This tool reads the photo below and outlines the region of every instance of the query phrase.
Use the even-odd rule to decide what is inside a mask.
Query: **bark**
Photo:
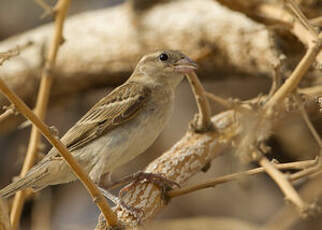
[[[151,50],[167,48],[182,50],[200,64],[200,75],[215,79],[218,72],[234,73],[238,72],[256,75],[271,73],[271,66],[276,60],[270,41],[270,35],[264,26],[254,22],[243,15],[229,10],[210,0],[197,1],[191,0],[184,1],[166,1],[157,5],[138,10],[131,3],[95,11],[87,12],[68,18],[65,24],[64,35],[65,41],[57,57],[57,67],[53,71],[55,75],[55,80],[51,96],[57,98],[94,87],[113,86],[122,82],[129,76],[139,58]],[[0,75],[18,94],[25,101],[31,105],[34,99],[38,87],[40,71],[43,65],[46,48],[53,31],[53,24],[48,24],[0,42],[0,50],[8,50],[32,40],[33,46],[25,50],[18,56],[5,63],[0,69]],[[0,105],[4,105],[8,102],[1,96]]]

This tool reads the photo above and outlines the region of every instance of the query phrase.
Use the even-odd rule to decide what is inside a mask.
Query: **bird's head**
[[[197,64],[184,54],[182,52],[174,50],[165,50],[159,51],[146,55],[141,59],[137,65],[133,75],[143,81],[153,81],[160,84],[164,83],[169,84],[175,87],[182,81],[184,75],[197,69]]]

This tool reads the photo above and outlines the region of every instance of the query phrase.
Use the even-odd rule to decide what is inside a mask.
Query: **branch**
[[[191,177],[197,173],[207,164],[213,159],[219,156],[225,148],[227,148],[232,137],[236,135],[234,125],[234,113],[230,111],[212,117],[212,123],[216,131],[211,131],[204,133],[200,133],[188,131],[174,146],[157,159],[150,163],[144,171],[148,173],[158,174],[181,185]],[[167,205],[167,202],[163,199],[164,195],[160,188],[151,183],[142,180],[140,183],[134,184],[122,198],[122,202],[127,206],[134,210],[140,210],[138,215],[131,213],[128,208],[124,208],[124,206],[119,204],[115,207],[115,211],[120,221],[127,226],[136,226],[146,221],[156,215],[161,209]],[[103,219],[99,217],[99,222],[96,228],[102,230],[107,229]]]
[[[299,106],[299,110],[305,122],[311,133],[318,145],[320,150],[320,154],[322,154],[322,141],[318,133],[314,127],[306,111],[303,103],[299,97],[299,95],[296,95],[296,100]]]
[[[5,112],[0,115],[0,123],[4,121],[9,117],[12,115],[17,115],[17,113],[14,107],[15,106],[9,105],[11,106],[4,106]]]
[[[194,121],[192,125],[195,131],[200,132],[208,131],[212,128],[211,119],[210,121],[211,113],[209,103],[204,89],[201,83],[200,82],[198,77],[195,72],[191,72],[193,73],[187,74],[187,78],[194,94],[195,100],[197,104],[199,112],[199,113]]]
[[[199,1],[191,0],[184,1],[166,1],[146,11],[139,19],[142,23],[135,24],[129,16],[129,7],[125,4],[114,7],[84,13],[66,18],[64,35],[66,41],[60,51],[55,68],[52,73],[55,77],[54,86],[55,90],[50,93],[56,99],[94,88],[118,85],[127,79],[130,75],[139,58],[151,51],[162,48],[181,50],[194,60],[200,65],[199,77],[204,78],[214,75],[218,78],[224,73],[229,75],[239,73],[254,75],[271,75],[271,65],[278,59],[272,51],[271,39],[268,30],[260,24],[256,23],[240,14],[229,10],[210,0]],[[0,70],[0,74],[9,86],[32,108],[34,104],[33,98],[39,85],[39,69],[42,65],[42,46],[47,47],[48,35],[53,28],[52,23],[21,34],[0,42],[0,50],[7,50],[14,46],[23,43],[27,40],[33,41],[34,45],[19,56],[9,62]],[[162,19],[162,28],[159,27],[159,15],[168,15]],[[0,107],[8,102],[0,97]],[[191,38],[187,39],[187,34],[194,34]],[[4,130],[3,126],[8,124],[2,124],[0,129]],[[106,24],[112,20],[114,24]],[[173,28],[180,28],[180,30],[173,30]],[[169,33],[172,36],[164,36]]]
[[[49,128],[45,124],[45,123],[38,118],[27,106],[14,92],[7,87],[4,81],[0,78],[0,90],[15,106],[19,112],[33,123],[50,143],[57,149],[60,154],[71,168],[73,172],[83,184],[87,190],[90,194],[93,200],[102,212],[109,224],[113,226],[117,224],[117,218],[108,205],[107,202],[98,189],[85,172],[81,167],[78,162],[74,160],[71,154],[61,141],[57,138],[53,136]]]
[[[298,214],[294,209],[293,207],[285,205],[282,209],[281,209],[269,219],[268,223],[262,228],[260,229],[265,230],[282,230],[293,229],[292,226],[293,226],[302,218]],[[322,177],[321,173],[314,178],[313,178],[306,184],[301,188],[299,192],[301,196],[305,198],[306,201],[313,203],[312,207],[316,208],[312,210],[318,210],[319,207],[317,206],[316,202],[321,199],[322,195],[322,188],[321,183]]]
[[[29,47],[33,44],[31,41],[29,41],[25,44],[20,46],[17,46],[17,47],[13,49],[9,49],[8,51],[4,52],[0,52],[0,66],[6,61],[13,57],[18,56],[22,50],[23,50]]]
[[[265,171],[275,182],[280,188],[284,194],[286,199],[296,205],[301,214],[306,215],[307,215],[308,210],[309,206],[304,202],[295,189],[288,180],[282,172],[281,172],[270,162],[268,160],[265,156],[261,156],[263,157],[259,160],[259,164],[263,167]]]
[[[311,47],[314,43],[316,39],[314,34],[316,33],[311,24],[321,20],[318,18],[310,23],[306,18],[303,21],[304,15],[294,3],[294,1],[284,0],[291,9],[295,15],[286,10],[283,4],[270,3],[265,1],[249,0],[250,1],[236,0],[217,0],[222,4],[234,10],[244,13],[251,18],[257,21],[259,21],[267,25],[275,24],[279,24],[284,26],[287,30],[295,36],[307,47]],[[322,65],[322,51],[317,58],[318,65],[317,69],[321,69]]]
[[[55,64],[57,53],[60,45],[62,41],[62,35],[64,22],[71,0],[59,0],[56,5],[55,9],[57,13],[55,19],[55,24],[54,35],[49,48],[49,51],[45,66],[42,72],[41,77],[40,87],[38,93],[37,100],[35,108],[35,114],[40,118],[38,119],[44,120],[46,114],[50,91],[53,79],[51,72]],[[35,161],[39,143],[40,141],[40,134],[36,126],[32,126],[31,133],[26,156],[23,165],[20,175],[21,178],[26,175],[28,171],[33,165]],[[21,214],[23,205],[26,198],[26,191],[18,191],[15,196],[13,202],[10,219],[11,219],[11,224],[13,229],[17,229]]]
[[[308,44],[308,49],[305,55],[287,80],[277,91],[269,100],[264,107],[264,109],[268,110],[268,113],[271,113],[274,106],[278,104],[296,88],[306,72],[307,72],[309,68],[315,60],[317,56],[321,50],[322,46],[322,33],[318,34],[312,29],[309,21],[305,17],[301,11],[296,6],[292,0],[287,0],[287,2],[291,4],[295,17],[302,26],[306,28],[310,35],[310,38]]]
[[[11,230],[11,226],[10,226],[8,210],[7,205],[2,199],[0,196],[0,229],[3,230]]]
[[[199,184],[186,187],[169,191],[167,194],[170,198],[172,198],[190,193],[201,190],[201,189],[212,188],[216,186],[217,185],[237,180],[242,178],[245,176],[250,175],[254,175],[265,172],[265,169],[261,167],[253,169],[242,172],[239,172],[212,179],[208,181]],[[275,167],[282,170],[291,169],[305,169],[310,168],[316,164],[318,162],[315,160],[308,160],[306,161],[301,161],[288,163],[284,163],[274,164]]]

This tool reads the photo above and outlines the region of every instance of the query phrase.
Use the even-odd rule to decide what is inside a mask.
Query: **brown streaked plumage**
[[[98,183],[102,175],[107,173],[111,174],[113,170],[127,162],[146,150],[155,140],[167,123],[173,111],[175,91],[176,87],[182,80],[185,73],[196,69],[196,65],[187,57],[179,51],[166,50],[147,55],[141,59],[130,78],[122,85],[118,87],[92,107],[61,139],[68,149],[88,173],[92,180]],[[43,160],[39,162],[23,177],[4,188],[0,192],[0,196],[8,197],[20,190],[30,187],[39,190],[49,185],[68,183],[76,179],[69,167],[59,155],[56,149],[52,148]]]

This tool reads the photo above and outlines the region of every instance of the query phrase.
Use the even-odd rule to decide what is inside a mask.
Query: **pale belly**
[[[84,166],[85,170],[89,172],[92,179],[96,179],[107,172],[111,173],[117,168],[126,163],[145,151],[156,139],[167,124],[172,114],[174,107],[174,94],[169,94],[164,96],[161,103],[156,106],[151,106],[156,104],[154,103],[148,104],[143,111],[132,120],[122,125],[117,127],[80,150],[76,154],[81,161],[79,162]],[[92,162],[89,165],[88,162]]]
[[[151,113],[151,111],[144,111],[141,116],[137,117],[140,119],[135,119],[122,127],[117,134],[114,133],[113,139],[116,137],[118,143],[112,144],[114,146],[118,144],[124,146],[119,151],[108,154],[108,158],[106,162],[106,171],[112,171],[116,168],[126,163],[145,151],[149,147],[150,147],[162,131],[168,122],[172,114],[173,110],[173,100],[166,105],[161,107]],[[112,131],[110,135],[113,135]]]

